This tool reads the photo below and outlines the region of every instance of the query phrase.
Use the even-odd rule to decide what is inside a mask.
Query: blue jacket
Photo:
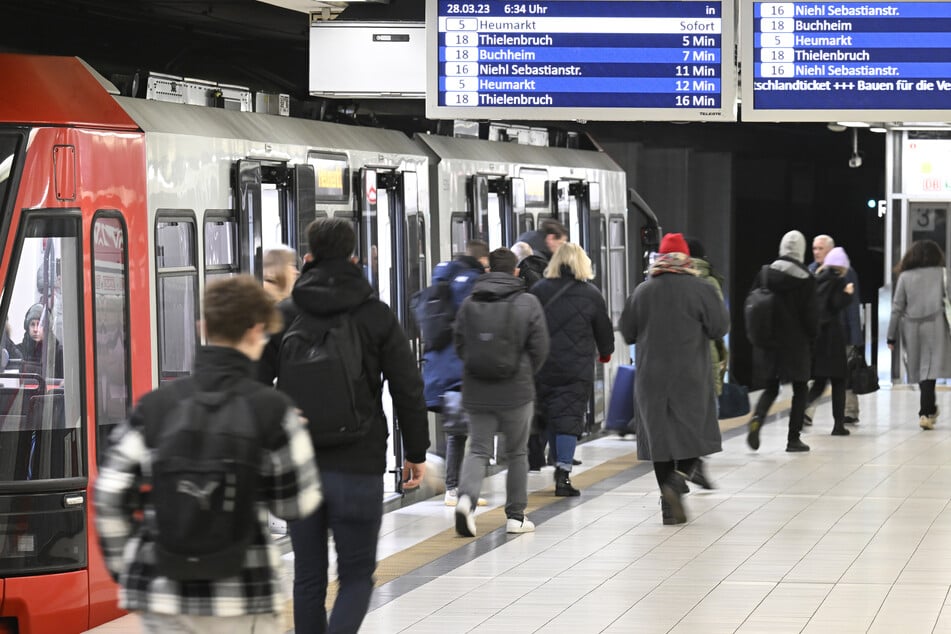
[[[451,344],[442,349],[426,352],[423,357],[422,373],[424,384],[424,395],[427,407],[437,412],[441,406],[441,398],[444,393],[451,390],[460,391],[462,385],[463,365],[454,348]],[[456,311],[470,294],[476,281],[485,271],[481,263],[470,256],[462,255],[451,261],[438,264],[433,270],[432,283],[442,280],[449,280],[453,304]]]
[[[850,267],[845,276],[845,284],[851,282],[854,286],[854,290],[850,304],[843,310],[839,314],[839,319],[844,331],[846,345],[860,346],[864,346],[864,338],[862,332],[860,314],[860,309],[861,299],[858,276],[854,269]],[[812,262],[808,268],[814,275],[819,265],[816,262]]]

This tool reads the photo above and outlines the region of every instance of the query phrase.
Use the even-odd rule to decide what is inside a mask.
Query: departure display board
[[[859,2],[843,0],[831,2],[754,2],[745,4],[741,17],[743,121],[946,121],[951,119],[951,2]]]
[[[733,0],[543,0],[535,2],[427,0],[427,83],[426,110],[428,118],[552,120],[735,120],[736,93]]]

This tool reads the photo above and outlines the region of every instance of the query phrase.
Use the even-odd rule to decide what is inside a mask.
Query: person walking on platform
[[[849,269],[849,259],[842,247],[835,247],[826,254],[822,265],[818,268],[816,276],[819,329],[814,348],[812,375],[814,381],[807,395],[807,408],[815,409],[814,403],[820,398],[828,381],[832,383],[832,405],[834,424],[832,435],[849,435],[849,430],[845,428],[845,384],[848,371],[844,328],[841,322],[841,314],[852,301],[854,286],[846,281],[846,274]]]
[[[94,485],[96,524],[107,569],[120,584],[119,607],[140,613],[143,630],[152,634],[175,632],[227,632],[237,634],[278,634],[284,631],[281,615],[285,601],[281,588],[282,564],[268,527],[268,510],[289,521],[313,514],[322,497],[312,445],[305,425],[289,398],[255,382],[253,363],[261,354],[270,332],[279,328],[280,316],[259,281],[245,275],[210,282],[203,297],[204,328],[208,343],[197,351],[193,375],[165,384],[142,397],[128,421],[116,429],[117,442],[109,449]],[[152,488],[145,497],[139,494],[145,484]],[[236,534],[246,538],[230,543]],[[235,455],[253,459],[236,461]]]
[[[951,336],[947,304],[951,291],[944,252],[936,242],[929,240],[915,241],[902,258],[897,268],[898,276],[894,292],[891,316],[887,333],[887,345],[892,351],[900,335],[909,383],[918,383],[920,392],[919,426],[925,430],[934,429],[939,413],[936,401],[936,379],[951,377]]]
[[[807,241],[801,232],[793,230],[783,235],[779,248],[779,258],[759,271],[753,284],[753,289],[765,287],[775,296],[772,327],[776,337],[770,346],[754,346],[754,375],[765,387],[758,400],[749,424],[747,443],[754,451],[760,447],[760,430],[771,406],[778,395],[780,382],[792,382],[793,396],[789,416],[786,452],[808,452],[810,447],[800,440],[800,436],[808,394],[808,383],[811,373],[811,348],[818,332],[818,313],[815,280],[803,263]]]
[[[463,405],[470,417],[470,441],[463,464],[455,516],[455,529],[460,536],[474,537],[476,533],[474,511],[489,460],[493,455],[495,434],[500,433],[504,436],[504,461],[507,466],[505,515],[507,533],[522,533],[534,531],[534,525],[525,514],[527,503],[527,444],[536,395],[534,376],[546,360],[549,349],[549,339],[543,310],[536,297],[525,292],[524,283],[516,275],[516,255],[506,248],[499,248],[489,254],[489,272],[480,278],[458,312],[454,329],[454,342],[458,355],[463,361]]]
[[[546,421],[550,448],[555,457],[555,496],[577,496],[581,492],[572,486],[570,478],[577,442],[584,432],[586,415],[593,388],[595,358],[604,363],[608,362],[614,350],[614,333],[603,296],[589,281],[594,278],[590,259],[581,247],[567,242],[555,253],[545,272],[546,279],[539,281],[531,290],[543,307],[550,339],[550,354],[537,376],[538,402],[541,417]]]
[[[357,241],[350,219],[327,218],[314,220],[305,231],[309,252],[291,297],[279,305],[287,326],[284,332],[272,337],[259,362],[259,380],[270,386],[277,378],[277,387],[295,400],[306,418],[323,486],[324,504],[311,516],[288,524],[294,552],[294,617],[296,634],[357,633],[367,612],[374,585],[377,546],[383,511],[383,480],[389,431],[382,404],[382,387],[387,381],[404,448],[403,489],[417,488],[425,473],[426,452],[429,446],[428,419],[421,378],[409,342],[392,310],[378,298],[352,256]],[[332,532],[336,548],[338,589],[329,620],[325,606],[328,583],[328,538]],[[332,339],[334,345],[321,345]]]
[[[846,284],[852,284],[853,290],[850,303],[845,310],[840,312],[840,322],[844,331],[846,347],[846,356],[849,361],[858,355],[863,357],[864,340],[861,322],[861,301],[859,281],[858,276],[851,262],[845,277]],[[823,263],[825,257],[835,246],[833,237],[824,234],[814,237],[812,248],[814,260],[808,267],[810,272],[814,274]],[[848,386],[847,379],[845,393],[844,423],[849,424],[858,424],[860,414],[858,397]],[[815,406],[811,403],[807,408],[804,417],[804,425],[811,425]]]
[[[450,335],[446,345],[438,349],[432,348],[427,341],[423,359],[422,374],[424,382],[424,391],[427,407],[441,416],[446,434],[445,471],[445,492],[444,502],[446,506],[456,506],[458,498],[458,481],[468,435],[466,424],[468,417],[461,405],[462,373],[462,363],[451,341],[451,320],[445,320]],[[451,261],[438,264],[433,270],[432,285],[447,283],[453,316],[457,312],[462,303],[471,293],[476,280],[485,273],[488,265],[488,245],[482,240],[469,240],[466,245],[466,253],[458,256]],[[479,498],[478,505],[483,506],[488,503],[484,498]],[[435,319],[446,319],[441,315],[436,315]]]
[[[727,335],[730,315],[713,286],[697,277],[697,271],[690,267],[690,250],[680,233],[670,233],[663,237],[658,256],[649,269],[647,280],[639,285],[625,303],[620,322],[621,333],[628,344],[635,344],[635,417],[638,459],[652,461],[661,496],[663,524],[679,524],[687,521],[682,499],[681,472],[689,480],[707,489],[713,488],[703,470],[700,457],[721,451],[721,437],[717,416],[717,404],[711,375],[710,340]]]

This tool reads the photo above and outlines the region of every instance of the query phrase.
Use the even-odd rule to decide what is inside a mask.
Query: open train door
[[[410,298],[420,287],[421,275],[419,269],[422,261],[422,275],[425,275],[425,252],[421,258],[420,250],[425,245],[425,234],[420,238],[418,175],[414,172],[400,172],[391,168],[362,168],[358,175],[360,210],[358,257],[368,279],[379,295],[393,310],[413,345],[419,348],[418,333],[410,308]],[[394,490],[402,493],[402,475],[403,453],[399,431],[399,422],[393,410],[390,396],[384,384],[384,409],[389,420],[393,421],[390,439],[393,444],[393,464],[388,464],[388,469],[394,476]]]
[[[501,176],[475,175],[469,179],[467,196],[473,225],[473,237],[486,241],[490,251],[500,247],[509,247],[516,241],[518,233],[517,215],[519,206],[524,212],[524,182],[519,178],[510,178]]]
[[[238,248],[239,268],[241,272],[253,275],[260,280],[262,276],[262,163],[256,160],[238,160],[233,172],[236,211],[238,218]]]

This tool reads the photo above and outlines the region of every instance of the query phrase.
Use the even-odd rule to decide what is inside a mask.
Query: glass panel
[[[519,235],[520,235],[526,232],[535,230],[535,219],[533,214],[529,213],[524,213],[519,216]]]
[[[502,220],[502,216],[500,212],[500,205],[499,196],[495,193],[489,193],[485,224],[488,230],[488,242],[490,250],[504,246],[502,239],[503,233]]]
[[[82,477],[85,473],[84,424],[81,414],[81,385],[79,361],[82,349],[80,307],[83,296],[78,218],[61,216],[57,218],[29,218],[25,237],[19,247],[18,264],[7,283],[10,293],[0,360],[0,482]]]
[[[194,266],[195,262],[194,247],[194,239],[195,231],[193,223],[187,220],[158,221],[156,232],[156,265],[158,269]]]
[[[113,428],[126,418],[130,399],[128,380],[128,358],[129,342],[127,318],[128,311],[126,290],[127,258],[125,231],[121,221],[114,217],[98,217],[93,227],[93,292],[95,323],[95,361],[96,365],[97,463],[101,461],[110,445],[110,434]]]
[[[0,209],[5,209],[5,200],[10,187],[11,177],[14,171],[14,162],[16,158],[20,138],[19,135],[0,134]]]
[[[238,269],[236,250],[237,232],[237,224],[233,219],[224,217],[206,216],[204,231],[205,277],[206,281],[219,277],[227,277],[236,273]]]
[[[189,374],[192,368],[197,341],[197,309],[195,297],[196,275],[161,276],[158,281],[158,326],[160,383]]]
[[[453,213],[451,220],[450,234],[452,255],[456,256],[465,254],[465,247],[470,238],[470,226],[465,213]]]
[[[264,183],[262,187],[262,246],[264,253],[272,248],[284,245],[284,229],[281,215],[280,192],[275,184]]]
[[[609,283],[610,287],[609,302],[611,309],[612,322],[617,325],[619,321],[627,295],[627,257],[625,241],[625,225],[623,217],[611,217],[609,227],[609,248],[610,268]]]

